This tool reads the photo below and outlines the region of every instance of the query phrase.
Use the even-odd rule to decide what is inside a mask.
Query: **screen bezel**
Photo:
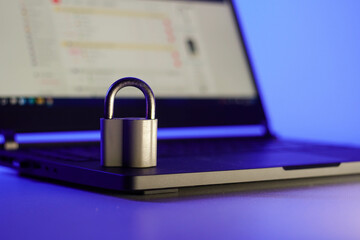
[[[234,20],[237,24],[240,43],[243,47],[253,83],[256,90],[256,99],[227,98],[191,98],[157,98],[156,103],[156,116],[159,120],[159,127],[181,127],[204,126],[256,125],[263,125],[267,128],[267,121],[256,82],[256,78],[252,66],[251,60],[248,54],[246,43],[241,25],[233,1],[227,0],[215,0],[219,2],[226,2],[231,5]],[[43,105],[39,106],[0,106],[0,129],[5,130],[9,129],[16,132],[37,132],[60,131],[71,131],[94,130],[99,129],[99,120],[103,115],[103,99],[97,98],[85,99],[80,98],[76,99],[55,99],[52,106]],[[117,99],[115,105],[116,107],[115,112],[116,116],[124,117],[145,116],[145,101],[142,99]],[[207,0],[213,3],[214,0]]]

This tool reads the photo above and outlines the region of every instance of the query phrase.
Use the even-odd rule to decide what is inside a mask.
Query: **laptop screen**
[[[16,0],[1,3],[0,24],[1,39],[0,74],[0,129],[11,129],[19,132],[38,131],[88,130],[99,128],[99,120],[103,112],[103,100],[109,86],[117,79],[128,76],[136,77],[145,81],[153,88],[157,101],[157,115],[160,127],[201,126],[257,124],[262,123],[265,119],[232,6],[230,1],[112,0],[95,1],[89,0],[38,0],[34,1]],[[118,117],[143,116],[145,112],[144,100],[141,92],[133,88],[125,88],[118,92],[115,113]]]

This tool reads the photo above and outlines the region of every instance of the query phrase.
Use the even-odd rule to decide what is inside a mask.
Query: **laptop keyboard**
[[[260,152],[272,151],[270,152],[279,151],[305,151],[303,150],[311,151],[311,149],[307,149],[306,145],[289,142],[271,141],[248,141],[232,139],[226,139],[199,140],[193,139],[195,140],[169,141],[158,141],[158,157],[177,156],[196,156],[214,154],[225,154],[245,152]],[[27,156],[42,157],[49,159],[53,159],[67,161],[83,162],[86,161],[99,161],[100,157],[100,145],[89,145],[87,146],[63,146],[35,148],[25,148],[21,150],[22,153],[26,153]],[[320,150],[320,152],[329,152],[330,148],[329,146],[323,146]]]
[[[34,148],[24,149],[24,150],[27,154],[39,157],[43,157],[51,159],[80,162],[87,161],[98,161],[100,158],[100,147],[98,146],[83,146],[79,147],[54,147],[38,148]]]

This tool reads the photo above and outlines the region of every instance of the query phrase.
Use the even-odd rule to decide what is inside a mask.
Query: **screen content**
[[[256,97],[256,91],[233,17],[231,6],[225,2],[185,1],[111,0],[98,1],[90,0],[15,0],[0,2],[0,28],[2,45],[0,43],[0,95],[3,105],[5,100],[12,101],[42,101],[51,104],[52,98],[103,98],[110,84],[121,77],[130,76],[141,78],[149,84],[158,98],[232,98],[251,99]],[[120,95],[127,97],[143,97],[136,89],[129,88]]]

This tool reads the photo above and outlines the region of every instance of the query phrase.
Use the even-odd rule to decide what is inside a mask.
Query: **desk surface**
[[[204,187],[181,189],[177,195],[131,196],[117,193],[83,188],[19,176],[14,170],[0,167],[0,239],[163,239],[360,239],[360,175],[303,180],[281,181],[268,183],[236,184],[213,187]]]

